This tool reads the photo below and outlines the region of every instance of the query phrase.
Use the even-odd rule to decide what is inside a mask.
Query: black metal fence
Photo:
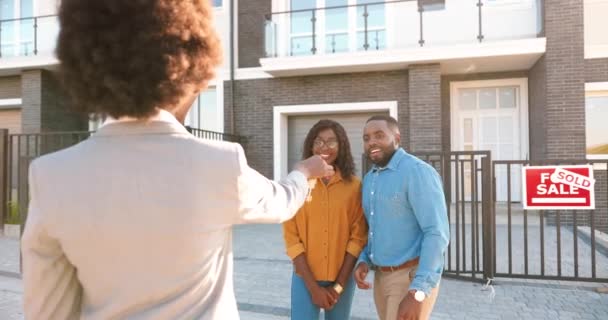
[[[202,139],[214,140],[234,142],[244,145],[246,142],[246,138],[243,136],[212,131],[194,128],[190,127],[186,127],[189,132],[195,136]]]
[[[27,216],[27,208],[29,200],[28,172],[31,161],[40,156],[72,146],[90,137],[93,132],[86,131],[16,134],[8,134],[8,130],[0,128],[0,203],[4,204],[0,206],[0,228],[2,228],[7,220],[13,223],[17,221],[21,224],[22,228]],[[241,144],[245,142],[245,138],[241,136],[192,128],[187,128],[194,136],[204,139],[237,142]]]
[[[488,279],[493,277],[493,251],[491,226],[494,218],[492,202],[491,157],[490,151],[464,151],[460,152],[433,152],[415,153],[415,155],[428,163],[438,171],[443,180],[450,227],[450,243],[446,252],[445,261],[445,273],[454,277],[473,279]]]
[[[434,167],[442,176],[450,226],[451,239],[445,258],[445,275],[468,279],[492,279],[497,277],[581,281],[608,282],[608,245],[599,239],[608,231],[608,160],[503,161],[492,161],[490,151],[471,151],[467,152],[420,152],[414,154]],[[595,210],[524,210],[522,203],[522,167],[534,165],[577,165],[581,164],[592,165],[595,169]],[[363,154],[365,168],[369,169],[371,165]]]
[[[496,193],[495,198],[503,198],[494,202],[496,216],[493,235],[495,250],[494,263],[497,277],[566,280],[608,282],[608,251],[606,246],[601,246],[597,238],[599,231],[608,229],[608,160],[549,160],[545,161],[494,161],[492,170],[495,190],[503,190],[502,195]],[[595,190],[595,210],[524,210],[521,201],[521,171],[524,166],[539,165],[579,165],[582,164],[594,166]]]

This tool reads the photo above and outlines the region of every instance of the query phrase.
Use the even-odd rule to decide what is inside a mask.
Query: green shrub
[[[8,210],[7,215],[5,221],[6,224],[20,224],[19,209],[18,204],[15,202],[11,201],[7,203],[8,207]]]

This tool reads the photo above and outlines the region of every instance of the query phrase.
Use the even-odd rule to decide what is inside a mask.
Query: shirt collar
[[[400,147],[394,153],[391,158],[391,159],[388,164],[384,167],[380,167],[376,165],[375,164],[372,168],[373,171],[380,171],[385,169],[396,170],[400,162],[406,154],[405,150],[404,149]]]
[[[156,121],[167,122],[175,124],[179,124],[181,125],[174,115],[166,110],[158,108],[156,114],[148,118],[146,118],[145,121]],[[139,118],[124,116],[117,119],[110,116],[107,116],[104,122],[101,127],[103,127],[110,124],[117,123],[140,121],[144,120]]]

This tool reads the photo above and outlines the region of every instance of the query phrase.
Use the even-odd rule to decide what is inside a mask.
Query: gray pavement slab
[[[564,281],[527,280],[498,278],[492,288],[486,288],[482,283],[443,278],[440,293],[432,318],[433,320],[480,319],[495,319],[499,320],[516,319],[608,319],[608,295],[595,292],[596,287],[608,287],[608,284],[590,283],[575,283]],[[290,285],[292,266],[284,251],[280,225],[244,225],[235,227],[234,237],[235,279],[235,291],[242,320],[278,320],[289,319],[290,309]],[[23,319],[21,280],[0,275],[0,319]],[[352,319],[358,320],[369,319],[377,319],[371,291],[357,290],[354,298]],[[18,242],[0,238],[0,253],[17,252]],[[9,261],[1,266],[18,270],[18,264],[3,256],[0,261]]]

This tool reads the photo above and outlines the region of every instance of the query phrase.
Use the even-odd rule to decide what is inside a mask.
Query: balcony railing
[[[281,57],[332,54],[348,52],[373,51],[456,44],[476,43],[492,41],[536,38],[542,31],[542,0],[524,0],[509,2],[481,0],[401,0],[391,1],[369,0],[357,0],[358,4],[277,12],[265,16],[265,57]]]
[[[59,33],[59,25],[57,15],[42,16],[0,20],[0,57],[4,58],[8,57],[31,56],[43,54],[51,54],[55,51],[57,37]]]

